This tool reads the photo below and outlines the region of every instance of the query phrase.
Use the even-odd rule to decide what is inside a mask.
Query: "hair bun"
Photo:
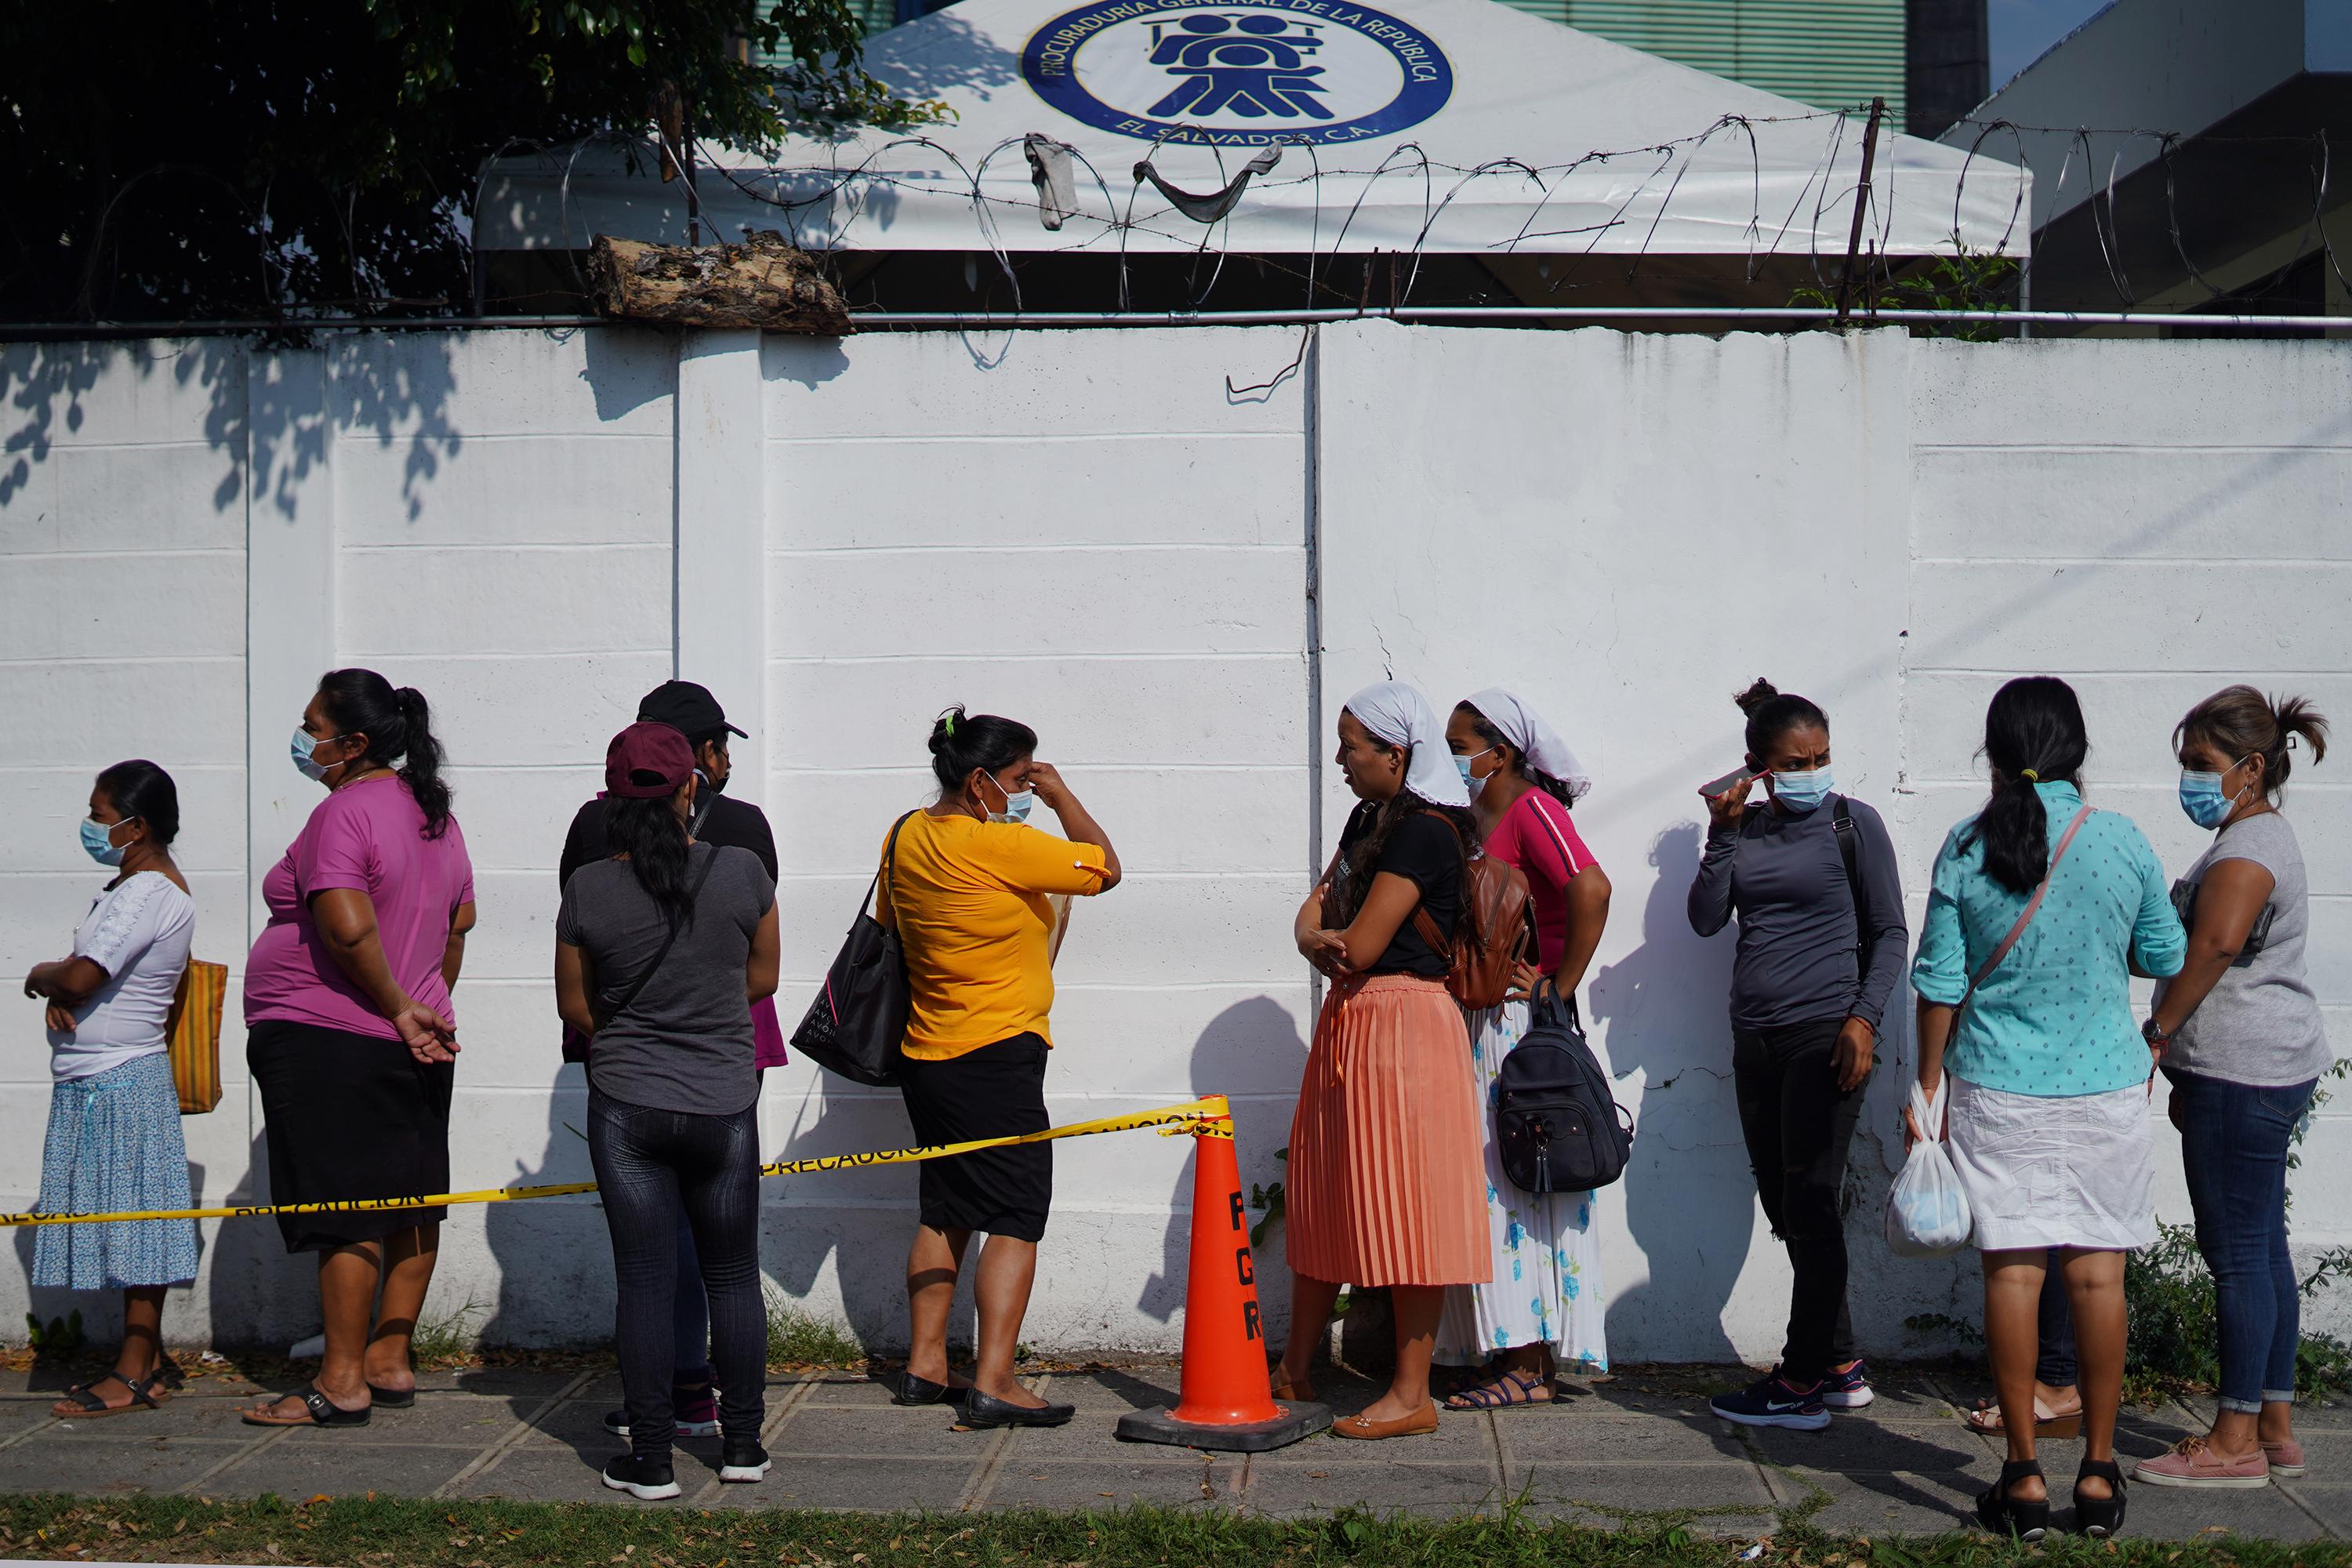
[[[1734,700],[1743,712],[1752,712],[1764,703],[1779,696],[1780,692],[1768,679],[1759,677],[1749,688],[1735,696]]]
[[[931,754],[937,755],[951,742],[956,727],[967,717],[964,705],[957,704],[939,716],[929,739],[928,749]]]

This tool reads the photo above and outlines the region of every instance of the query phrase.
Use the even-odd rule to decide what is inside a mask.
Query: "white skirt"
[[[2035,1097],[1984,1088],[1951,1076],[1948,1150],[1975,1217],[1971,1244],[1984,1251],[2071,1247],[2110,1250],[2144,1248],[2158,1240],[2151,1194],[2154,1163],[2148,1094],[2143,1085],[2081,1097]]]

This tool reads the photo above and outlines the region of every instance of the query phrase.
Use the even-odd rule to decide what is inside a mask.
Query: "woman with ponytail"
[[[248,1062],[265,1115],[271,1202],[290,1204],[446,1192],[449,1185],[448,1124],[457,1043],[450,997],[475,917],[472,872],[424,696],[367,669],[345,668],[325,674],[290,740],[291,765],[328,792],[261,887],[270,917],[247,958],[244,996]],[[246,1412],[256,1426],[363,1426],[373,1405],[405,1406],[415,1399],[409,1346],[435,1268],[441,1208],[279,1215],[287,1251],[317,1253],[325,1347],[320,1373],[308,1388]]]
[[[1605,1314],[1592,1193],[1528,1193],[1506,1175],[1493,1113],[1502,1062],[1530,1027],[1533,1002],[1549,990],[1571,1006],[1607,921],[1612,885],[1572,823],[1570,809],[1591,784],[1560,736],[1529,705],[1497,687],[1456,704],[1446,728],[1446,739],[1486,854],[1518,868],[1528,879],[1536,924],[1535,963],[1522,973],[1515,997],[1468,1015],[1472,1071],[1482,1118],[1488,1243],[1494,1280],[1447,1288],[1434,1359],[1442,1364],[1486,1368],[1486,1375],[1448,1397],[1446,1408],[1463,1410],[1549,1403],[1559,1369],[1572,1363],[1590,1373],[1607,1373]]]
[[[1986,806],[1951,829],[1936,861],[1912,983],[1917,995],[1918,1087],[1931,1100],[1948,1084],[1948,1150],[1969,1204],[1985,1285],[1984,1332],[2009,1455],[1998,1483],[1978,1499],[1977,1515],[1989,1530],[2038,1541],[2049,1526],[2049,1491],[2035,1457],[2035,1375],[2044,1271],[2055,1248],[2076,1331],[2084,1454],[2073,1492],[2080,1528],[2094,1538],[2113,1535],[2124,1523],[2123,1478],[2112,1457],[2126,1351],[2125,1253],[2156,1241],[2147,1089],[2154,1068],[2128,995],[2133,973],[2165,977],[2180,970],[2186,942],[2153,850],[2129,818],[2084,805],[2081,775],[2089,744],[2076,693],[2062,680],[2038,676],[2003,685],[1987,710],[1984,749],[1992,784]],[[1921,1133],[1906,1110],[1906,1141]]]
[[[2303,698],[2273,699],[2241,684],[2206,698],[2181,721],[2174,734],[2181,807],[2214,841],[2173,889],[2173,905],[2189,925],[2188,956],[2177,977],[2158,986],[2147,1032],[2170,1085],[2169,1117],[2179,1132],[2199,1247],[2213,1276],[2218,1304],[2219,1408],[2210,1430],[2136,1467],[2135,1479],[2167,1486],[2233,1487],[2305,1474],[2305,1455],[2291,1428],[2300,1337],[2298,1278],[2287,1242],[2285,1179],[2292,1135],[2335,1058],[2305,967],[2309,887],[2296,836],[2278,804],[2299,749],[2315,763],[2325,756],[2327,723]]]

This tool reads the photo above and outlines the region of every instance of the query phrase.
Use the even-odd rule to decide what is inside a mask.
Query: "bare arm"
[[[2271,872],[2255,861],[2228,858],[2210,865],[2199,889],[2184,964],[2168,984],[2155,1015],[2160,1034],[2171,1035],[2186,1023],[2240,954],[2275,885]]]
[[[1944,1079],[1942,1060],[1959,1010],[1955,1005],[1930,1002],[1923,996],[1916,1003],[1916,1026],[1919,1056],[1916,1079],[1920,1088],[1931,1100]],[[1903,1112],[1906,1146],[1920,1140],[1921,1132],[1907,1104]]]
[[[584,1037],[593,1037],[597,1024],[592,1004],[595,987],[593,964],[581,948],[559,940],[556,950],[554,973],[558,1014],[562,1021]]]
[[[310,902],[314,923],[331,961],[390,1023],[418,1061],[430,1063],[452,1060],[457,1048],[453,1026],[442,1014],[408,995],[391,973],[382,945],[373,900],[365,892],[353,889],[329,889],[312,895]]]
[[[1029,786],[1046,805],[1055,813],[1066,838],[1072,842],[1091,845],[1102,850],[1105,865],[1098,891],[1107,891],[1119,884],[1122,874],[1119,859],[1108,836],[1050,763],[1033,763],[1029,776]]]
[[[1325,974],[1337,979],[1349,972],[1345,957],[1345,945],[1338,934],[1323,929],[1325,900],[1339,868],[1340,857],[1336,850],[1325,871],[1298,909],[1294,920],[1294,942],[1302,956]]]
[[[39,963],[29,973],[25,983],[25,995],[58,1004],[69,1010],[79,1007],[110,981],[109,973],[86,956],[76,955],[66,959]]]
[[[1565,889],[1566,921],[1564,946],[1552,977],[1554,984],[1562,994],[1571,996],[1583,979],[1604,931],[1613,889],[1604,871],[1595,863],[1570,878]]]
[[[476,923],[477,915],[475,904],[468,902],[457,907],[454,913],[442,963],[442,972],[446,988],[454,991],[461,972],[467,935]]]
[[[1391,872],[1377,872],[1361,909],[1343,931],[1323,933],[1339,938],[1339,950],[1349,970],[1364,971],[1379,961],[1422,900],[1420,887],[1409,879]]]
[[[749,1001],[756,1002],[773,995],[778,987],[780,970],[780,925],[776,903],[772,900],[753,933],[747,967],[747,993]]]

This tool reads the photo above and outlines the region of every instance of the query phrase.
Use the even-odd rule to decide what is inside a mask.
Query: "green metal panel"
[[[1903,124],[1906,46],[1904,0],[1508,0],[1521,9],[1681,63],[1824,109],[1851,108],[1883,95],[1894,127]]]

